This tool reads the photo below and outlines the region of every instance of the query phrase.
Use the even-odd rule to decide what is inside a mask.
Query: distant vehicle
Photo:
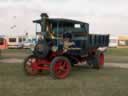
[[[110,36],[109,43],[109,47],[116,47],[114,48],[118,47],[118,36]]]
[[[108,47],[109,41],[109,36],[107,33],[106,35],[100,34],[89,34],[89,24],[84,22],[74,20],[58,18],[49,18],[49,17],[46,13],[42,13],[41,15],[41,19],[39,20],[35,20],[34,23],[36,23],[40,24],[41,30],[39,35],[38,36],[38,41],[35,46],[34,49],[33,54],[27,57],[24,62],[24,68],[26,73],[30,75],[37,75],[39,72],[44,71],[49,71],[51,76],[54,78],[59,79],[63,79],[67,77],[70,74],[72,67],[76,66],[74,65],[85,64],[86,61],[89,67],[96,69],[100,69],[103,68],[104,64],[104,52],[103,48],[102,51],[100,48]]]
[[[31,48],[29,49],[34,48],[35,44],[35,43],[34,39],[29,39],[23,42],[23,48]]]
[[[23,48],[30,48],[32,46],[32,42],[25,41],[24,43],[23,41]]]
[[[123,48],[127,47],[126,48],[128,47],[128,35],[121,35],[118,37],[119,41],[118,44],[120,45],[117,47]]]
[[[0,35],[0,49],[7,49],[8,48],[7,43],[6,37],[2,35]]]
[[[25,41],[25,37],[24,36],[20,36],[12,37],[13,36],[7,38],[8,45],[8,48],[23,48],[23,42]]]

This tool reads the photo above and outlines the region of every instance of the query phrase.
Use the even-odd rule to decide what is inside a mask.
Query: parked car
[[[35,39],[27,39],[27,40],[23,42],[23,48],[28,48],[32,50],[34,50],[35,43]]]
[[[26,48],[31,48],[32,45],[33,47],[33,43],[28,41],[24,41],[26,42],[23,42],[23,47]]]

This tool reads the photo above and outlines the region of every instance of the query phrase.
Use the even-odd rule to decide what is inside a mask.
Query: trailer
[[[40,25],[41,28],[40,33],[38,36],[38,40],[33,52],[33,54],[27,57],[24,62],[24,66],[25,72],[29,75],[36,75],[45,70],[50,72],[50,75],[54,78],[59,79],[63,79],[67,77],[70,73],[72,68],[73,67],[78,64],[82,64],[83,62],[87,62],[87,63],[90,67],[95,69],[99,69],[103,68],[104,64],[104,50],[101,50],[101,48],[105,48],[108,47],[109,41],[109,36],[108,34],[104,35],[100,34],[99,35],[93,34],[89,34],[89,24],[84,22],[69,19],[57,18],[49,18],[49,17],[46,13],[42,13],[41,15],[41,19],[39,20],[34,20],[33,22]]]

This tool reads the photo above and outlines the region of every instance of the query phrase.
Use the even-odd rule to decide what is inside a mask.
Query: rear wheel
[[[27,58],[26,59],[24,62],[24,66],[25,72],[29,75],[37,75],[39,71],[39,70],[33,68],[32,65],[35,64],[36,64],[36,57],[32,55]]]
[[[104,53],[102,52],[96,52],[96,54],[90,57],[89,58],[87,62],[88,62],[89,66],[90,66],[95,69],[100,69],[104,67]]]
[[[51,63],[50,68],[50,72],[52,77],[56,79],[62,79],[66,78],[69,74],[71,70],[71,64],[69,60],[67,58],[60,56],[61,57],[57,57],[54,59],[53,60]]]
[[[103,68],[104,66],[104,54],[102,53],[98,53],[96,57],[96,63],[94,64],[94,68],[99,69]]]

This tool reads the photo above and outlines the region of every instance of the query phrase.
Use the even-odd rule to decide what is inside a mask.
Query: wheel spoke
[[[31,62],[26,62],[27,65],[31,65]]]
[[[66,65],[65,61],[63,61],[62,65],[63,69]]]
[[[62,73],[61,70],[57,69],[59,70],[56,70],[56,74],[59,75]]]
[[[36,62],[36,59],[34,58],[33,57],[31,61],[32,63]]]
[[[60,67],[58,63],[55,67],[55,70],[59,70]]]

